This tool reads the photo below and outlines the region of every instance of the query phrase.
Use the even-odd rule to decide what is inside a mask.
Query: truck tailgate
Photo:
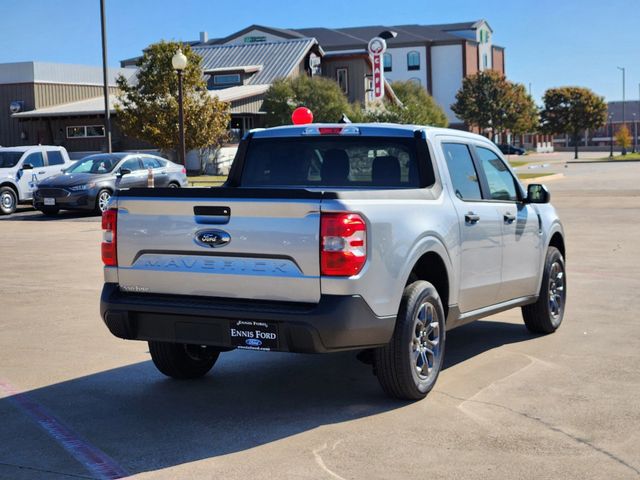
[[[158,188],[155,194],[148,191],[136,197],[136,190],[119,192],[117,204],[118,210],[117,233],[118,277],[120,288],[124,291],[288,301],[314,303],[320,301],[319,248],[320,196],[307,193],[295,198],[242,198],[237,189],[228,197],[223,196],[224,189],[176,189],[180,193]]]

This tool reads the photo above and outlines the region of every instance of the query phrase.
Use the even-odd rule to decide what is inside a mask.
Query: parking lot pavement
[[[551,336],[530,336],[516,310],[448,332],[446,365],[433,392],[423,401],[411,404],[386,399],[370,370],[350,353],[312,356],[238,351],[223,354],[211,374],[199,381],[179,382],[164,379],[151,365],[145,343],[120,341],[109,334],[98,316],[98,298],[102,280],[99,253],[101,234],[97,216],[86,222],[64,217],[44,223],[17,218],[0,221],[0,262],[3,290],[0,314],[0,478],[107,478],[127,474],[142,478],[280,478],[333,479],[446,478],[627,479],[640,477],[640,372],[640,323],[636,317],[640,306],[640,221],[640,164],[571,165],[563,179],[549,184],[554,204],[558,207],[566,228],[569,303],[563,326]]]

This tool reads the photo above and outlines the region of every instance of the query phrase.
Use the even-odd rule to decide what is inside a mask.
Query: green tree
[[[301,75],[294,78],[276,80],[266,92],[262,108],[266,113],[266,126],[274,126],[291,124],[291,115],[294,109],[300,106],[305,106],[313,112],[315,122],[338,122],[343,114],[349,114],[352,110],[347,98],[335,81],[322,77],[309,77],[305,75]]]
[[[606,124],[607,115],[607,106],[603,97],[597,95],[588,88],[578,87],[560,87],[548,89],[543,96],[544,106],[541,112],[541,124],[543,131],[553,134],[567,134],[571,135],[575,148],[574,158],[578,159],[579,138],[581,132],[587,129],[594,130]]]
[[[170,61],[180,47],[188,60],[187,66],[183,73],[183,90],[185,130],[185,141],[187,150],[219,147],[228,137],[228,128],[230,120],[229,105],[210,95],[206,87],[201,66],[201,58],[187,45],[177,42],[162,41],[148,47],[138,63],[137,79],[130,85],[122,75],[118,78],[117,83],[119,90],[118,99],[121,105],[116,105],[117,120],[120,128],[124,134],[150,143],[165,151],[177,150],[179,142],[178,105],[178,79]]]
[[[615,135],[616,143],[623,148],[623,154],[626,154],[626,150],[632,145],[632,137],[629,129],[626,124],[623,124],[618,130]]]
[[[402,104],[390,103],[381,105],[376,108],[369,109],[362,112],[361,116],[362,121],[377,122],[386,122],[406,124],[425,125],[444,127],[448,126],[448,120],[444,112],[441,108],[422,86],[414,82],[408,81],[399,81],[391,83],[391,87]],[[354,117],[358,118],[357,113]]]
[[[519,135],[532,132],[537,131],[539,127],[539,111],[533,99],[527,92],[523,84],[511,83],[506,104],[506,118],[504,124],[505,128],[515,135]]]
[[[463,81],[463,85],[456,95],[456,101],[451,107],[452,111],[467,124],[478,127],[482,133],[490,128],[492,139],[495,133],[507,130],[509,125],[513,123],[513,119],[508,118],[512,107],[513,86],[501,73],[491,70],[485,70],[467,77]]]

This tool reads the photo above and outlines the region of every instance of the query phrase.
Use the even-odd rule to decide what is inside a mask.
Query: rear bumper
[[[323,295],[318,304],[301,304],[282,302],[250,301],[231,299],[124,293],[120,291],[117,284],[107,282],[103,287],[100,310],[103,320],[113,335],[124,339],[162,341],[208,345],[231,348],[230,323],[236,320],[250,320],[273,323],[277,326],[279,342],[276,350],[311,353],[358,349],[386,345],[394,332],[396,316],[378,317],[360,296]]]

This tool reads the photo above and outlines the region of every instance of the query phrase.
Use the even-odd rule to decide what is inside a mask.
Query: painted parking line
[[[8,382],[0,378],[0,394],[39,425],[45,432],[57,442],[92,474],[95,478],[108,480],[122,478],[130,475],[112,459],[99,449],[83,439],[75,432],[52,414],[43,406],[39,404],[27,394],[20,391]]]

